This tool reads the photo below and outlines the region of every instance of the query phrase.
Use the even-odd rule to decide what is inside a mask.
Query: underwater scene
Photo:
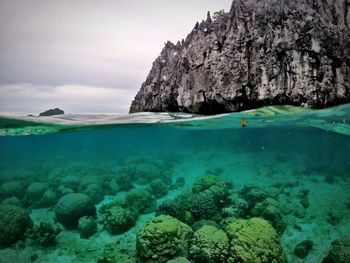
[[[340,106],[324,110],[309,110],[288,106],[272,107],[211,117],[180,114],[141,113],[122,117],[100,116],[22,117],[0,117],[0,263],[33,262],[164,263],[217,263],[350,262],[350,104]]]

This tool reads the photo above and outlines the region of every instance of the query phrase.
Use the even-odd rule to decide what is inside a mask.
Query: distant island
[[[38,115],[40,116],[51,116],[64,114],[64,111],[58,108],[53,108],[55,109],[50,109],[43,112]]]
[[[271,105],[291,105],[312,108],[323,108],[350,102],[350,2],[334,0],[325,1],[317,0],[312,1],[298,0],[289,1],[253,0],[234,0],[230,11],[226,14],[223,10],[215,13],[213,17],[208,13],[207,19],[196,23],[191,33],[184,39],[176,44],[167,42],[159,57],[155,60],[150,72],[131,105],[130,112],[152,111],[157,112],[185,112],[203,114],[216,114],[246,110]]]

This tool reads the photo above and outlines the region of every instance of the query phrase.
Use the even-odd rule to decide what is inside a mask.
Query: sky
[[[232,0],[74,0],[0,0],[0,114],[36,114],[51,108],[60,107],[67,113],[102,113],[123,114],[127,113],[131,102],[149,73],[153,62],[160,53],[165,43],[169,40],[175,43],[189,34],[196,22],[206,18],[207,11],[214,12],[222,9],[229,10]]]

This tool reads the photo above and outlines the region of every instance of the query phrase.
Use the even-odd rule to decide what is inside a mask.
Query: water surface
[[[83,181],[96,177],[101,188],[103,175],[109,183],[127,165],[136,166],[142,164],[151,164],[156,178],[163,176],[165,169],[175,185],[177,177],[185,178],[185,185],[171,188],[165,196],[157,198],[158,205],[167,199],[171,199],[192,186],[195,179],[213,170],[220,178],[233,183],[232,194],[249,185],[260,187],[279,202],[286,227],[281,234],[282,246],[290,262],[320,262],[328,252],[333,240],[350,236],[350,134],[350,104],[318,111],[289,107],[271,107],[240,113],[227,114],[210,118],[181,114],[142,114],[129,117],[75,115],[41,119],[32,117],[0,118],[0,184],[17,180],[24,184],[24,191],[28,191],[30,184],[38,182],[44,183],[59,196],[64,195],[58,187],[63,186],[75,192],[84,192]],[[29,243],[25,246],[3,247],[0,251],[1,262],[24,262],[35,254],[35,262],[95,262],[101,255],[104,245],[117,241],[125,249],[118,252],[135,255],[135,235],[144,223],[155,216],[154,212],[139,215],[135,226],[123,234],[112,235],[104,229],[102,223],[98,222],[98,232],[88,239],[81,239],[77,230],[65,229],[58,235],[54,246],[44,247]],[[24,200],[24,204],[35,224],[44,221],[54,222],[54,203],[46,208]],[[312,240],[315,245],[306,260],[297,258],[293,252],[295,245],[306,239]],[[96,204],[97,208],[128,192],[110,188]],[[307,190],[309,206],[303,207],[300,203],[300,193]],[[140,182],[133,175],[132,180],[135,188],[148,187]],[[70,185],[72,177],[79,181],[79,186]],[[246,118],[247,127],[241,128],[241,118]],[[11,196],[1,195],[2,200]]]

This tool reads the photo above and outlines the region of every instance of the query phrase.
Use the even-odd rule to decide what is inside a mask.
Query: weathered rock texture
[[[168,41],[156,61],[131,106],[130,112],[147,111],[180,111],[207,114],[212,114],[249,109],[272,104],[288,104],[316,108],[320,108],[350,102],[350,0],[234,0],[230,12],[213,22],[209,14],[207,20],[196,24],[194,29],[185,39],[175,45]]]
[[[50,109],[39,114],[39,116],[51,116],[64,114],[64,111],[58,108],[53,108],[55,109]]]

